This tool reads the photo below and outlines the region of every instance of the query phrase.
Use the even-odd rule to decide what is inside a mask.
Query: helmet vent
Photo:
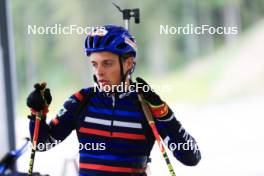
[[[109,36],[105,43],[105,46],[107,46],[112,42],[115,37],[115,35],[110,35],[112,36]]]
[[[100,45],[102,41],[103,37],[99,37],[96,43],[95,49],[96,47],[97,49]]]
[[[128,46],[127,45],[126,43],[122,43],[116,46],[117,49],[123,49]]]
[[[89,47],[92,48],[93,48],[93,43],[94,37],[90,37],[89,43]]]

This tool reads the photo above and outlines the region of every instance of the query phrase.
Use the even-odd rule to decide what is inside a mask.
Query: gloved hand
[[[47,87],[46,89],[46,83],[43,83],[41,84],[38,83],[34,85],[35,90],[31,92],[27,98],[27,105],[31,110],[32,115],[36,115],[39,113],[41,113],[42,116],[45,116],[48,112],[48,107],[50,104],[52,100],[52,95],[51,97],[50,91]]]
[[[161,99],[151,88],[142,78],[138,77],[136,79],[138,85],[138,91],[143,97],[145,101],[148,105],[150,110],[151,111],[153,116],[157,118],[165,118],[169,116],[171,116],[172,112],[166,103],[163,101]]]

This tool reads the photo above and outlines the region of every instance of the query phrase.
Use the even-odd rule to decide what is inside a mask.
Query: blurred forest
[[[162,1],[154,0],[112,0],[122,8],[140,8],[141,18],[141,24],[131,23],[131,31],[137,40],[138,48],[137,63],[134,77],[139,76],[143,77],[151,86],[158,85],[171,86],[167,91],[156,90],[162,99],[168,103],[178,119],[190,133],[194,135],[201,149],[203,159],[197,167],[187,167],[173,159],[172,161],[178,175],[195,175],[200,176],[209,175],[220,176],[224,175],[257,176],[263,175],[263,153],[264,143],[260,139],[264,138],[263,128],[264,82],[264,61],[263,57],[264,25],[264,0],[213,0],[209,1],[201,0],[166,0]],[[82,88],[93,85],[91,65],[84,52],[84,42],[86,35],[62,35],[39,35],[28,34],[28,25],[47,26],[53,27],[56,23],[64,26],[75,25],[83,27],[98,26],[108,24],[124,25],[121,14],[112,4],[111,0],[11,0],[12,24],[14,33],[13,38],[15,46],[17,96],[16,97],[16,140],[19,147],[23,137],[28,136],[28,121],[27,116],[30,112],[26,105],[26,98],[33,89],[34,83],[45,81],[51,90],[53,101],[49,109],[48,120],[54,117],[67,97]],[[78,144],[75,132],[62,143],[65,143],[47,152],[38,152],[38,160],[33,168],[42,173],[47,173],[51,175],[64,175],[65,170],[64,163],[76,158]],[[177,35],[160,35],[160,25],[167,25],[176,27],[184,26],[191,23],[195,26],[208,25],[216,27],[238,27],[238,35],[215,34],[211,35]],[[154,149],[151,166],[152,176],[166,175],[166,167],[159,150]],[[18,164],[18,169],[27,173],[30,151],[22,157]],[[74,175],[75,169],[70,167],[65,171],[70,175]]]
[[[136,75],[143,75],[151,80],[150,82],[156,83],[172,81],[177,85],[179,90],[174,90],[173,97],[181,100],[200,100],[208,95],[208,86],[217,76],[219,71],[223,71],[225,56],[217,56],[216,52],[225,47],[226,49],[221,53],[232,54],[233,46],[237,44],[238,38],[251,28],[255,24],[262,20],[264,15],[264,0],[217,0],[207,1],[203,0],[197,1],[193,0],[137,1],[113,1],[123,8],[140,8],[141,14],[141,23],[138,25],[131,23],[131,30],[137,41],[139,50],[138,53]],[[69,1],[58,0],[54,1],[48,0],[42,0],[34,1],[26,0],[22,1],[18,0],[11,1],[12,9],[16,60],[18,89],[18,96],[24,101],[25,97],[32,88],[33,84],[38,81],[47,81],[50,87],[61,93],[78,89],[92,84],[91,68],[88,60],[84,53],[83,46],[85,35],[32,35],[27,34],[28,25],[49,26],[60,24],[65,27],[72,24],[84,27],[87,26],[96,26],[106,24],[113,24],[124,25],[120,12],[113,6],[109,0],[81,0]],[[160,35],[159,31],[160,25],[183,26],[187,24],[192,24],[196,26],[207,24],[211,26],[234,26],[238,27],[238,35]],[[221,58],[209,69],[202,74],[202,78],[194,78],[198,75],[192,74],[193,78],[188,82],[181,81],[182,75],[187,73],[182,71],[195,62],[205,60],[209,55],[211,59]],[[197,92],[189,92],[193,86],[197,86]],[[171,98],[171,94],[167,94],[166,97]]]

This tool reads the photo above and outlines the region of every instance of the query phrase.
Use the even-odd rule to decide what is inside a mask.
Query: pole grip
[[[37,113],[35,121],[35,125],[33,137],[31,154],[30,157],[30,161],[29,165],[28,176],[32,176],[33,172],[33,168],[34,164],[35,154],[37,149],[37,145],[39,134],[40,125],[42,113],[44,112],[41,111]],[[43,86],[43,90],[40,91],[41,95],[44,100],[46,105],[47,105],[47,104],[44,97],[44,93],[46,85],[46,83],[44,82],[40,85]]]

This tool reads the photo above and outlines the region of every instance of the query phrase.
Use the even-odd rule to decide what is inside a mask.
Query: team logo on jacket
[[[76,103],[76,100],[73,98],[71,97],[66,101],[72,103]]]
[[[57,116],[60,117],[66,113],[67,111],[67,109],[63,107],[63,108],[59,110],[61,111],[59,111]]]

